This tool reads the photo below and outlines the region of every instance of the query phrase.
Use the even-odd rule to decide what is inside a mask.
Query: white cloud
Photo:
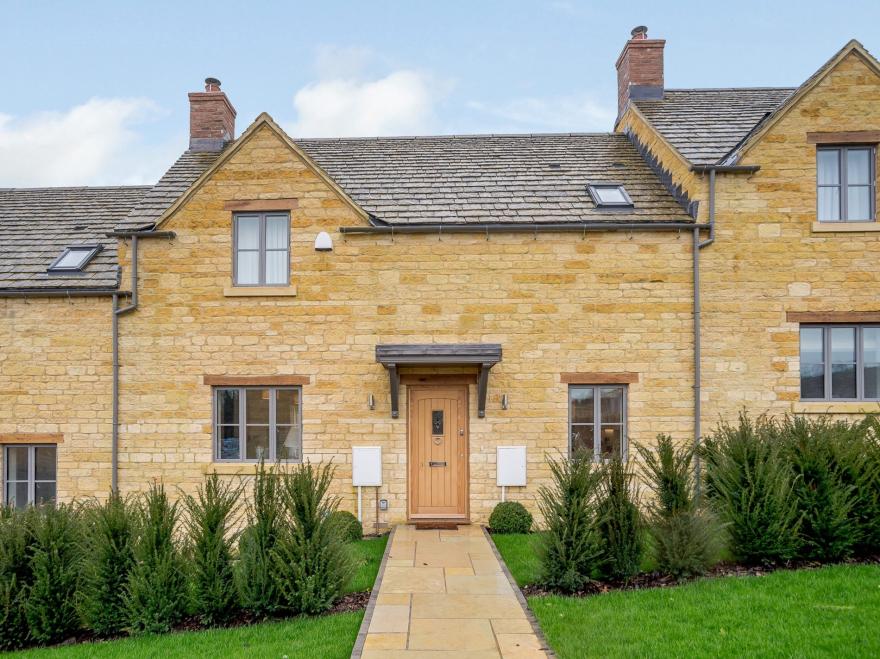
[[[530,97],[515,99],[496,106],[474,101],[467,104],[470,108],[494,117],[498,126],[492,130],[505,132],[528,131],[551,131],[574,132],[611,131],[617,114],[611,107],[596,102],[589,95],[572,95],[568,96],[542,98]]]
[[[395,71],[379,79],[363,80],[355,77],[326,79],[310,84],[296,92],[293,102],[298,118],[287,126],[288,132],[295,137],[371,136],[386,135],[409,135],[429,132],[435,121],[434,110],[436,103],[448,91],[448,85],[439,83],[424,73],[404,69]]]
[[[145,145],[136,127],[161,115],[159,108],[150,100],[139,98],[94,98],[64,112],[42,112],[23,117],[0,114],[0,186],[42,186],[153,183],[179,153],[180,145],[175,149],[171,144]]]

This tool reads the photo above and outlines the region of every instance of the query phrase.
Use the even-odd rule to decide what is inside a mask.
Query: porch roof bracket
[[[493,365],[492,363],[481,363],[478,385],[478,395],[477,399],[478,403],[478,418],[485,418],[485,411],[487,394],[489,371]]]
[[[397,368],[397,364],[385,364],[389,374],[390,384],[391,412],[391,416],[395,419],[399,418],[399,390],[400,376]]]

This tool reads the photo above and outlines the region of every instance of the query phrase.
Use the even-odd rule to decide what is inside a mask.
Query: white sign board
[[[526,486],[526,446],[499,446],[497,449],[497,486]]]
[[[382,483],[382,470],[381,447],[352,447],[352,470],[353,486],[380,486]]]

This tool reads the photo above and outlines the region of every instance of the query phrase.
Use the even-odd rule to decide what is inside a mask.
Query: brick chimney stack
[[[234,139],[235,131],[235,120],[236,112],[226,95],[220,88],[221,82],[215,78],[206,78],[205,83],[205,92],[189,92],[190,112],[190,139],[189,148],[194,151],[221,151],[225,145]]]
[[[616,63],[618,82],[618,117],[623,114],[630,99],[662,99],[664,86],[663,57],[665,40],[648,38],[646,26],[636,26],[631,33],[631,39],[627,41]]]

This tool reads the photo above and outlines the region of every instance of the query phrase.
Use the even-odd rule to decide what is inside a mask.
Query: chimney
[[[189,149],[195,151],[221,151],[225,145],[234,139],[235,130],[234,125],[236,112],[226,95],[220,88],[221,82],[215,78],[206,78],[205,83],[205,92],[189,92],[190,112],[190,138]]]
[[[630,100],[647,99],[662,99],[664,86],[663,63],[664,39],[648,39],[647,26],[637,26],[631,32],[631,39],[627,41],[616,63],[618,82],[618,118],[623,114]]]

